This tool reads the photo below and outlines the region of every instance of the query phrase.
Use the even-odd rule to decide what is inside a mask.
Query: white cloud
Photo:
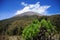
[[[40,2],[38,2],[35,4],[27,4],[23,2],[20,4],[26,7],[22,8],[24,9],[18,10],[17,10],[16,14],[15,12],[16,15],[21,14],[25,12],[26,12],[30,11],[39,13],[45,15],[47,14],[47,9],[51,7],[46,5],[42,6],[41,7]]]
[[[27,4],[23,2],[21,2],[22,5],[27,6]]]

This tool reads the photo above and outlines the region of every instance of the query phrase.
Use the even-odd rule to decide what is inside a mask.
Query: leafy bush
[[[41,23],[37,20],[34,21],[23,30],[22,35],[24,38],[28,39],[34,36],[36,36],[36,34],[40,32],[39,28],[41,27],[40,24]]]

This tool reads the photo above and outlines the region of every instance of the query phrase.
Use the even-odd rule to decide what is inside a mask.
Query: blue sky
[[[34,5],[38,3],[38,1],[40,5],[39,6],[39,7],[42,6],[40,7],[45,6],[50,6],[47,10],[48,14],[60,14],[60,0],[0,0],[0,20],[7,19],[5,18],[9,18],[15,15],[15,13],[19,12],[17,11],[21,12],[25,7],[28,7],[23,5],[25,4],[29,4],[27,5],[33,4]],[[22,3],[22,4],[21,5],[21,3]],[[36,10],[35,9],[35,11],[36,11]]]

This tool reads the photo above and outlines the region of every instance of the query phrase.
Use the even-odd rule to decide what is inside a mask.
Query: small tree
[[[48,39],[52,40],[52,36],[55,34],[56,30],[55,31],[55,26],[52,25],[49,19],[48,21],[47,21],[43,19],[42,21],[41,19],[41,26],[40,30],[42,31],[44,38],[44,40],[47,39],[44,37],[49,37],[50,35],[50,38]],[[40,34],[41,34],[41,33],[40,32]],[[42,37],[42,36],[41,35],[41,37]]]
[[[39,30],[40,26],[40,22],[37,20],[34,21],[23,30],[22,35],[26,40],[27,40],[31,39],[30,40],[34,38],[32,37],[37,35],[35,34],[37,34],[41,31]]]

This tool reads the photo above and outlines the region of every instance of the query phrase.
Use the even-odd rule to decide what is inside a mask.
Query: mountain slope
[[[60,24],[59,26],[60,22],[60,15],[59,14],[57,15],[45,16],[40,16],[35,14],[37,13],[31,12],[27,12],[24,14],[25,13],[18,15],[17,15],[11,18],[3,20],[0,21],[0,34],[3,34],[1,33],[5,34],[7,30],[11,31],[10,30],[16,30],[13,28],[17,28],[16,27],[21,30],[27,25],[31,23],[33,20],[38,19],[40,22],[42,18],[43,20],[43,18],[47,20],[51,20],[51,23],[56,26],[57,26],[57,28],[60,28]],[[29,15],[32,13],[34,15]],[[12,28],[13,29],[11,29],[11,28]],[[60,29],[58,29],[58,30],[59,30]]]

